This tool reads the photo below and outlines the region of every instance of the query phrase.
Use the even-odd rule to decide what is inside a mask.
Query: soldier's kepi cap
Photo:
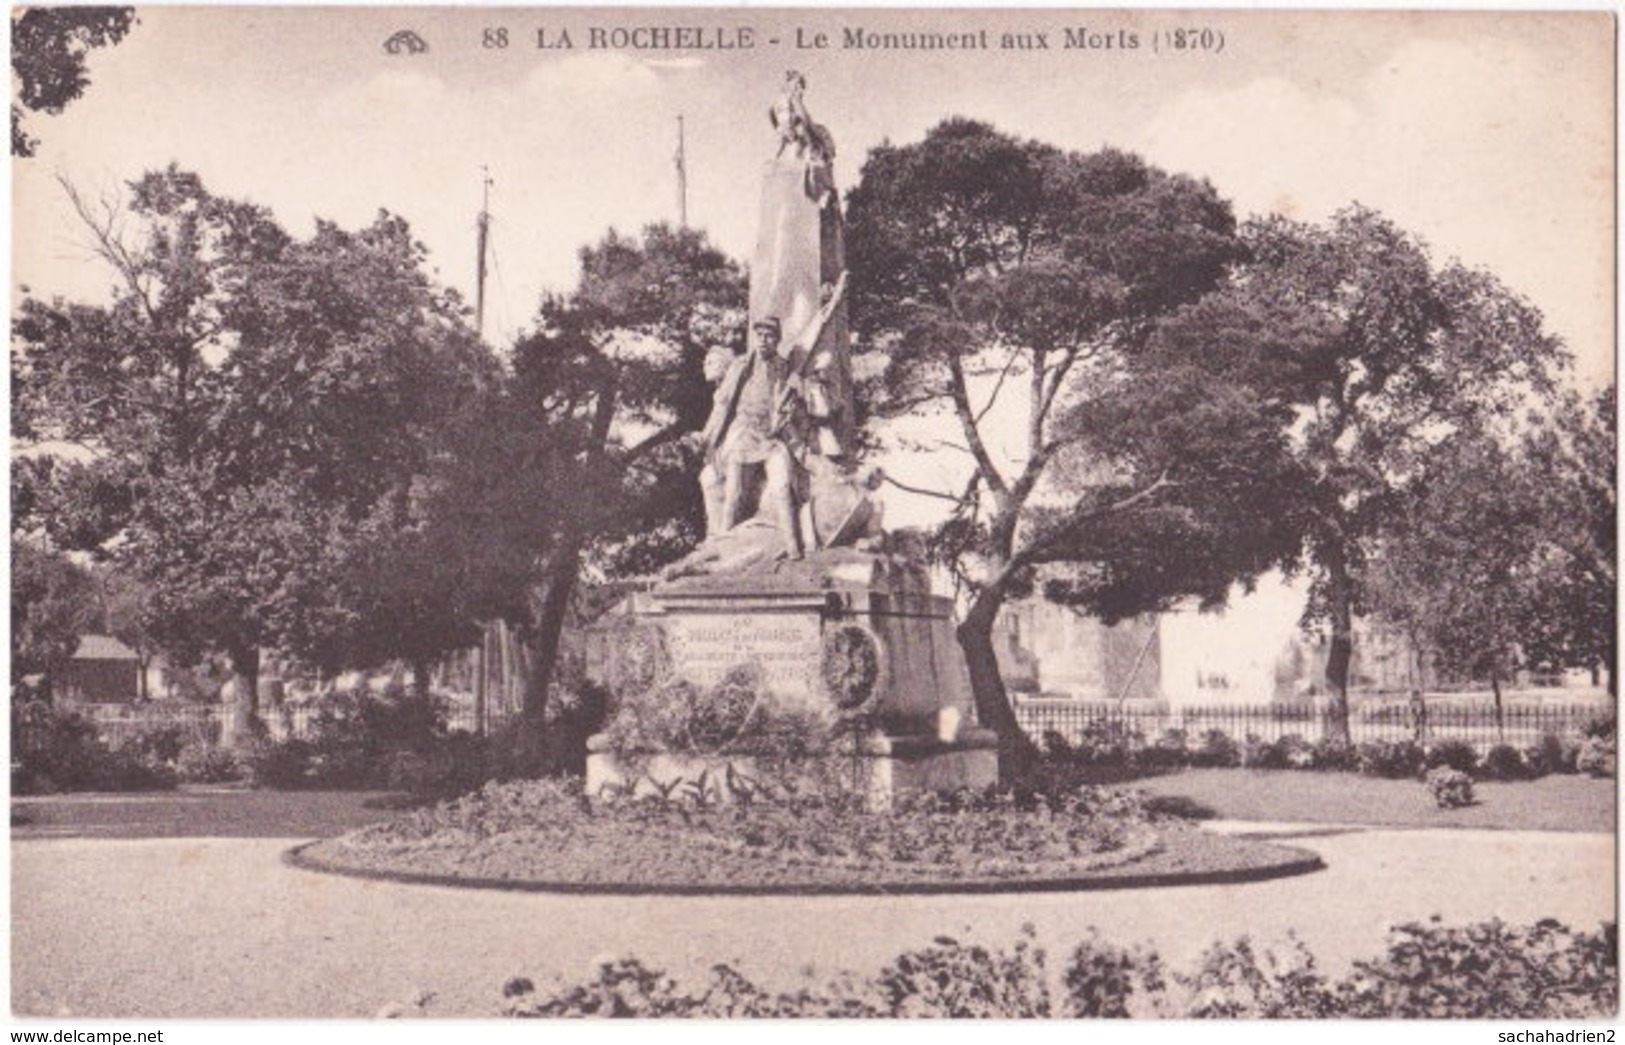
[[[767,316],[758,320],[752,325],[754,330],[770,330],[776,333],[781,333],[781,324],[779,320],[776,316]]]

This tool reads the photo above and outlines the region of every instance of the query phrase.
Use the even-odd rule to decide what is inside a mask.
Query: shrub
[[[862,981],[843,976],[821,989],[771,995],[727,965],[714,966],[709,984],[701,991],[686,991],[663,971],[647,967],[634,957],[594,959],[592,976],[585,982],[540,994],[531,980],[515,977],[504,985],[505,1014],[515,1017],[570,1017],[721,1018],[730,1017],[869,1018],[930,1017],[971,1018],[1049,1016],[1051,1010],[1043,952],[1031,945],[1031,928],[1010,952],[963,944],[948,936],[937,937],[930,946],[901,954],[875,976]]]
[[[1615,742],[1611,737],[1607,738],[1593,736],[1587,738],[1582,744],[1576,756],[1576,765],[1577,771],[1593,777],[1613,778],[1616,774],[1616,757]]]
[[[515,976],[502,987],[507,1016],[739,1017],[1064,1017],[1317,1018],[1344,1016],[1379,1018],[1577,1019],[1613,1015],[1618,1005],[1617,932],[1611,923],[1595,934],[1576,932],[1552,920],[1517,928],[1494,920],[1458,928],[1443,927],[1436,916],[1429,925],[1409,924],[1393,929],[1385,955],[1357,963],[1346,977],[1331,982],[1318,972],[1313,956],[1295,938],[1284,952],[1258,947],[1246,938],[1208,948],[1194,969],[1165,978],[1157,953],[1145,948],[1123,949],[1092,936],[1075,949],[1061,979],[1067,993],[1057,1008],[1048,992],[1044,952],[1033,945],[1030,926],[1013,950],[994,950],[939,936],[930,946],[900,955],[877,974],[863,979],[846,973],[823,986],[772,995],[726,965],[714,966],[706,986],[692,990],[631,957],[595,959],[589,979],[541,994],[531,980]]]
[[[1139,763],[1149,768],[1175,768],[1185,765],[1189,760],[1186,732],[1181,729],[1171,728],[1163,731],[1154,742],[1139,752]]]
[[[1451,809],[1474,804],[1474,799],[1472,779],[1464,772],[1441,765],[1429,771],[1426,777],[1426,786],[1440,808]]]
[[[1601,714],[1587,721],[1581,728],[1582,735],[1586,738],[1594,738],[1612,741],[1616,740],[1617,726],[1617,720],[1613,714]]]
[[[1086,765],[1116,767],[1129,766],[1143,743],[1143,738],[1139,731],[1122,721],[1101,718],[1089,721],[1082,730],[1078,742],[1074,747],[1075,757]]]
[[[1252,769],[1277,769],[1286,768],[1285,758],[1273,742],[1266,741],[1253,734],[1248,734],[1242,742],[1240,752],[1240,763],[1242,767]]]
[[[192,731],[179,725],[156,722],[143,727],[118,745],[119,749],[128,752],[134,759],[154,765],[168,765],[176,762],[191,738]]]
[[[1460,928],[1446,928],[1436,916],[1428,925],[1412,923],[1393,929],[1386,955],[1375,962],[1357,962],[1342,991],[1349,1015],[1382,1018],[1529,1018],[1568,1019],[1614,1013],[1618,1006],[1617,935],[1613,925],[1605,925],[1599,934],[1577,933],[1550,919],[1528,927],[1510,927],[1497,919]]]
[[[1476,750],[1469,742],[1456,739],[1445,739],[1427,745],[1425,752],[1425,767],[1430,770],[1442,767],[1465,773],[1472,773],[1477,766],[1478,760]]]
[[[1074,949],[1064,972],[1063,979],[1066,995],[1063,1015],[1076,1018],[1125,1018],[1164,1015],[1160,1008],[1166,986],[1160,960],[1155,952],[1142,947],[1124,948],[1103,940],[1092,930],[1091,935]]]
[[[227,748],[212,742],[193,740],[182,749],[176,761],[176,771],[181,781],[188,783],[220,783],[242,779],[244,770],[236,754]]]
[[[1191,756],[1190,761],[1193,766],[1227,768],[1238,766],[1242,760],[1241,749],[1233,739],[1221,729],[1209,729],[1201,735],[1198,746]]]
[[[1287,768],[1304,769],[1313,767],[1315,760],[1315,747],[1300,734],[1286,734],[1276,742],[1277,756]]]
[[[1296,1019],[1336,1015],[1338,1008],[1334,993],[1316,969],[1313,957],[1295,937],[1285,957],[1268,948],[1260,952],[1245,936],[1230,944],[1216,944],[1204,953],[1194,974],[1175,974],[1174,978],[1187,993],[1182,1015],[1191,1019],[1280,1018]]]
[[[1525,779],[1530,775],[1520,752],[1515,748],[1506,744],[1497,744],[1487,752],[1479,769],[1479,774],[1482,778],[1490,780],[1511,781]]]
[[[256,787],[284,790],[309,786],[314,782],[312,764],[313,749],[311,743],[299,738],[288,738],[281,740],[257,738],[247,745],[240,757],[249,782]]]
[[[82,716],[37,703],[18,709],[13,718],[13,748],[12,787],[15,794],[44,793],[88,787],[98,761],[108,755],[106,747],[100,742],[96,726]]]
[[[1392,779],[1414,778],[1420,775],[1424,761],[1422,749],[1413,740],[1385,741],[1380,740],[1361,743],[1357,749],[1357,762],[1360,773]]]
[[[177,783],[176,774],[163,756],[176,749],[180,734],[171,726],[142,730],[114,749],[101,740],[96,724],[77,713],[33,704],[13,718],[14,740],[12,788],[18,794],[82,790],[115,791],[144,791],[172,789]]]
[[[1325,771],[1350,771],[1358,768],[1358,757],[1355,747],[1338,738],[1327,736],[1315,741],[1312,751],[1312,764],[1315,769]]]
[[[1563,736],[1553,733],[1545,733],[1539,742],[1525,750],[1524,756],[1532,774],[1538,776],[1560,773],[1577,773],[1576,762],[1581,744],[1579,736]]]

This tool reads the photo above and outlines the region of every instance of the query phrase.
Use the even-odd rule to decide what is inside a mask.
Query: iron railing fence
[[[1220,730],[1238,742],[1251,735],[1269,743],[1293,734],[1313,743],[1333,733],[1333,715],[1328,705],[1315,703],[1278,703],[1177,706],[1017,699],[1017,717],[1024,730],[1036,740],[1053,731],[1075,745],[1092,725],[1113,724],[1140,735],[1148,744],[1169,730],[1183,730],[1187,744],[1195,746],[1206,731]],[[1375,740],[1463,740],[1481,751],[1503,743],[1523,748],[1538,743],[1543,735],[1578,732],[1599,719],[1613,720],[1614,706],[1598,702],[1558,704],[1511,703],[1498,714],[1493,705],[1442,700],[1428,702],[1419,717],[1407,702],[1362,705],[1352,709],[1349,722],[1351,739],[1355,744]]]

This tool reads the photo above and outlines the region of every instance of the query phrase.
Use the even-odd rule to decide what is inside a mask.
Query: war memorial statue
[[[997,746],[991,733],[976,726],[968,678],[954,632],[951,600],[931,594],[924,563],[884,532],[873,496],[880,474],[857,461],[849,340],[843,218],[833,173],[834,139],[807,111],[805,78],[792,70],[768,115],[779,140],[763,171],[757,236],[750,269],[748,348],[738,356],[719,350],[706,369],[716,384],[714,403],[702,435],[704,458],[699,477],[708,532],[698,548],[624,603],[589,638],[589,669],[624,700],[638,700],[629,676],[664,674],[701,690],[745,664],[754,669],[773,708],[863,723],[852,753],[864,765],[864,786],[882,802],[898,788],[982,786],[995,780]],[[589,743],[588,789],[626,781],[621,759],[601,735]],[[703,756],[648,752],[641,772],[677,776],[733,757],[722,750]],[[849,671],[853,657],[868,669]]]

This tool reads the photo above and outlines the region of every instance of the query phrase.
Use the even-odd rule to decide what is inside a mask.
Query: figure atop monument
[[[787,70],[783,94],[769,110],[770,121],[781,137],[778,154],[782,156],[787,147],[794,146],[796,157],[828,164],[833,161],[835,154],[835,143],[826,128],[812,119],[805,105],[804,97],[806,78],[796,70]]]

